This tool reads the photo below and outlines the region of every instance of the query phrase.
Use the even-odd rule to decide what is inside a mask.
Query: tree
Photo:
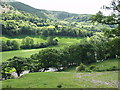
[[[2,51],[7,51],[8,49],[8,47],[5,41],[2,41],[1,45],[2,47]]]
[[[32,59],[37,60],[38,60],[40,64],[38,65],[42,65],[40,66],[44,69],[43,72],[49,68],[50,67],[54,67],[59,68],[60,62],[59,64],[60,60],[60,56],[59,52],[55,49],[45,49],[43,50],[42,50],[37,54],[32,55]]]
[[[73,64],[79,65],[81,63],[87,64],[93,62],[97,61],[95,59],[94,49],[92,45],[86,42],[84,42],[81,40],[80,44],[70,46],[68,49],[69,55],[69,61],[71,65],[75,65]]]
[[[48,30],[45,29],[47,28],[44,28],[45,30],[42,31],[42,35],[46,37],[48,36]]]
[[[108,37],[104,36],[104,33],[99,33],[101,32],[97,33],[93,36],[91,37],[90,37],[88,42],[94,47],[95,59],[98,60],[102,60],[106,59],[106,55],[108,52],[107,53],[106,42],[107,44],[110,40]]]
[[[76,72],[83,71],[85,71],[86,67],[87,66],[81,63],[77,68],[76,66]]]
[[[10,78],[10,74],[8,73],[11,69],[8,64],[10,63],[8,62],[2,62],[2,64],[0,64],[1,70],[2,78],[6,78],[4,79]]]
[[[13,47],[13,50],[18,50],[20,48],[18,42],[14,40],[11,42],[11,43]]]
[[[102,12],[100,11],[95,15],[92,17],[92,21],[96,21],[100,23],[111,25],[117,25],[117,28],[113,29],[110,31],[108,31],[112,33],[112,37],[113,35],[117,36],[120,36],[120,14],[119,16],[120,10],[120,1],[118,0],[113,0],[110,5],[111,6],[105,6],[104,4],[103,9],[112,10],[112,11],[111,15],[107,16],[104,16]]]
[[[25,49],[29,49],[33,47],[34,43],[34,40],[30,37],[28,36],[22,40],[22,43],[21,48]]]
[[[42,65],[41,60],[38,56],[38,53],[34,53],[36,54],[32,54],[30,57],[31,61],[30,59],[30,65],[31,63],[30,67],[31,65],[30,70],[32,72],[39,72],[40,69],[42,69]]]
[[[7,40],[6,43],[9,47],[10,46],[12,45],[10,40]]]
[[[12,68],[15,68],[16,69],[16,73],[17,73],[19,77],[21,73],[21,72],[25,70],[25,68],[26,70],[28,66],[27,62],[28,63],[25,58],[21,57],[18,57],[14,56],[13,58],[6,60],[10,63],[9,64],[8,66]]]
[[[107,34],[109,38],[112,37],[115,39],[112,39],[118,41],[115,43],[111,43],[111,46],[116,46],[118,47],[114,49],[116,50],[113,52],[117,54],[113,56],[117,56],[116,55],[120,57],[120,55],[116,52],[120,52],[120,44],[118,44],[118,42],[120,38],[120,13],[119,15],[120,11],[120,0],[112,0],[110,6],[105,6],[104,4],[103,9],[111,10],[112,11],[111,15],[107,16],[104,16],[102,12],[99,11],[99,12],[91,18],[93,19],[91,20],[96,21],[100,23],[111,25],[115,25],[116,27],[116,28],[109,30],[104,30],[105,34]],[[112,51],[112,48],[111,49]]]
[[[58,44],[58,40],[56,38],[54,41],[54,36],[49,36],[48,38],[48,42],[47,43],[49,46],[53,45],[57,45]]]

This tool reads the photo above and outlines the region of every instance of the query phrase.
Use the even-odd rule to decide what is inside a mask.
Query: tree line
[[[56,38],[55,40],[53,36],[52,38],[52,36],[48,38],[47,42],[44,43],[40,42],[34,43],[34,42],[33,38],[32,38],[28,36],[23,39],[22,40],[21,44],[19,43],[15,40],[11,41],[12,40],[2,41],[1,40],[0,46],[2,47],[2,51],[9,51],[13,50],[26,49],[32,49],[43,48],[54,45],[58,45],[58,41]]]
[[[10,11],[8,12],[2,13],[2,17],[0,17],[1,18],[2,26],[2,34],[5,35],[10,36],[27,35],[35,35],[52,36],[64,36],[77,37],[81,37],[92,36],[94,32],[95,31],[89,30],[91,31],[87,30],[84,30],[80,28],[74,28],[74,26],[70,25],[71,26],[67,25],[68,26],[62,25],[62,27],[59,27],[59,23],[56,22],[51,20],[52,19],[48,19],[38,18],[37,16],[21,11],[20,10],[18,14],[18,11]],[[48,26],[51,26],[52,24],[53,28],[49,28]]]

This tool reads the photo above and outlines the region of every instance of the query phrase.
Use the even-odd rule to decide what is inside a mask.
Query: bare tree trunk
[[[46,68],[44,68],[43,72],[45,72]]]
[[[21,71],[16,71],[16,72],[19,78]]]

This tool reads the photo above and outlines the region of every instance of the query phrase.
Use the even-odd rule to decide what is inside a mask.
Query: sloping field
[[[61,85],[63,89],[64,88],[117,88],[118,86],[118,72],[112,71],[108,72],[101,72],[87,73],[89,72],[84,73],[80,73],[64,72],[44,72],[30,73],[25,75],[18,79],[11,79],[3,81],[3,88],[9,87],[14,88],[57,88],[57,86]]]

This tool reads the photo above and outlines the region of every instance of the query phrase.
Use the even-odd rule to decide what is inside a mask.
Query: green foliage
[[[60,62],[60,56],[57,50],[55,49],[46,49],[42,50],[38,53],[32,55],[31,58],[34,60],[38,60],[38,63],[40,63],[41,67],[44,68],[43,72],[49,68],[50,67],[54,67],[59,68]]]
[[[1,60],[4,61],[5,61],[10,58],[14,57],[14,55],[18,56],[31,57],[29,56],[38,52],[42,49],[45,49],[43,47],[40,47],[36,49],[19,50],[6,52],[0,52],[0,56],[1,54],[2,56]],[[58,45],[54,46],[50,46],[50,47],[49,46],[45,48],[48,48],[54,48],[59,50],[60,49],[64,49],[64,47],[69,46],[75,43],[80,43],[78,42],[82,39],[81,38],[77,38],[63,37],[55,37],[54,41],[56,38],[59,42],[58,41]],[[19,43],[20,46],[23,38],[24,39],[24,36],[22,39],[22,37],[17,38],[13,38],[1,37],[0,39],[1,39],[5,42],[8,40],[12,41],[15,40]],[[40,37],[32,37],[30,38],[34,38],[33,39],[35,43],[35,45],[36,45],[38,41],[38,46],[40,42],[41,44],[43,41],[43,45],[42,46],[46,43],[44,42],[48,42]]]
[[[12,68],[15,68],[16,69],[16,73],[17,73],[19,77],[21,73],[21,72],[25,70],[26,68],[27,70],[28,64],[28,63],[25,58],[21,57],[13,57],[13,58],[6,60],[9,62],[8,66]]]
[[[13,45],[13,49],[16,50],[18,50],[20,48],[18,42],[14,40],[10,43]]]
[[[97,67],[95,65],[91,65],[89,68],[91,70],[93,70]]]
[[[32,38],[31,37],[27,37],[23,39],[22,42],[21,48],[26,49],[32,48],[34,44],[34,42]]]
[[[50,46],[53,45],[57,45],[58,44],[58,40],[57,39],[53,40],[55,38],[51,36],[49,37],[48,38],[48,42],[46,43]]]
[[[8,72],[12,69],[9,67],[9,63],[7,62],[2,62],[0,66],[1,68],[2,79],[3,78],[5,78],[5,80],[10,78],[10,74]]]
[[[109,71],[115,71],[119,70],[117,66],[113,66],[108,69],[106,70]]]
[[[86,67],[87,66],[81,63],[80,66],[76,67],[76,72],[85,71]]]
[[[109,60],[110,59],[102,61],[91,63],[86,65],[86,70],[84,71],[89,72],[95,71],[93,72],[102,71],[100,72],[105,71],[109,71],[107,70],[112,71],[111,68],[114,66],[118,68],[115,70],[120,70],[120,68],[118,64],[119,63],[119,59],[111,59]],[[76,68],[75,66],[72,66],[70,67],[66,69],[65,68],[63,72],[70,72],[75,73],[76,71],[75,72]],[[89,69],[90,65],[91,67],[93,65],[97,66],[92,70]]]
[[[60,84],[56,86],[59,88],[62,88],[62,85]]]
[[[13,41],[8,40],[6,41],[7,42],[3,41],[0,43],[2,47],[2,51],[5,51],[16,50],[20,49],[20,47],[17,41],[13,40]]]
[[[119,36],[118,32],[119,34],[120,30],[120,28],[119,30],[120,26],[119,14],[118,14],[120,11],[120,7],[119,9],[120,5],[120,1],[118,0],[112,0],[110,4],[110,6],[105,6],[104,4],[103,9],[110,10],[112,11],[111,15],[107,16],[104,16],[102,12],[99,11],[99,12],[91,18],[93,19],[91,20],[96,21],[100,23],[111,25],[116,25],[117,27],[116,28],[111,30],[112,31],[107,32],[105,29],[105,33],[107,33],[110,37],[113,36],[111,37]]]
[[[19,10],[14,10],[10,12],[2,13],[2,24],[3,30],[2,34],[5,35],[10,36],[27,35],[42,35],[47,37],[48,36],[61,36],[78,37],[84,37],[89,36],[89,37],[93,35],[93,33],[97,31],[101,31],[101,27],[97,28],[90,24],[92,23],[88,22],[90,21],[90,16],[92,15],[83,15],[75,14],[64,12],[59,12],[51,11],[41,10],[35,9],[29,6],[19,2],[12,2],[9,4],[14,5],[12,6],[16,8]],[[53,17],[50,16],[52,15]],[[43,18],[46,17],[48,18]],[[64,21],[59,21],[62,20]],[[104,26],[103,24],[102,27]]]

